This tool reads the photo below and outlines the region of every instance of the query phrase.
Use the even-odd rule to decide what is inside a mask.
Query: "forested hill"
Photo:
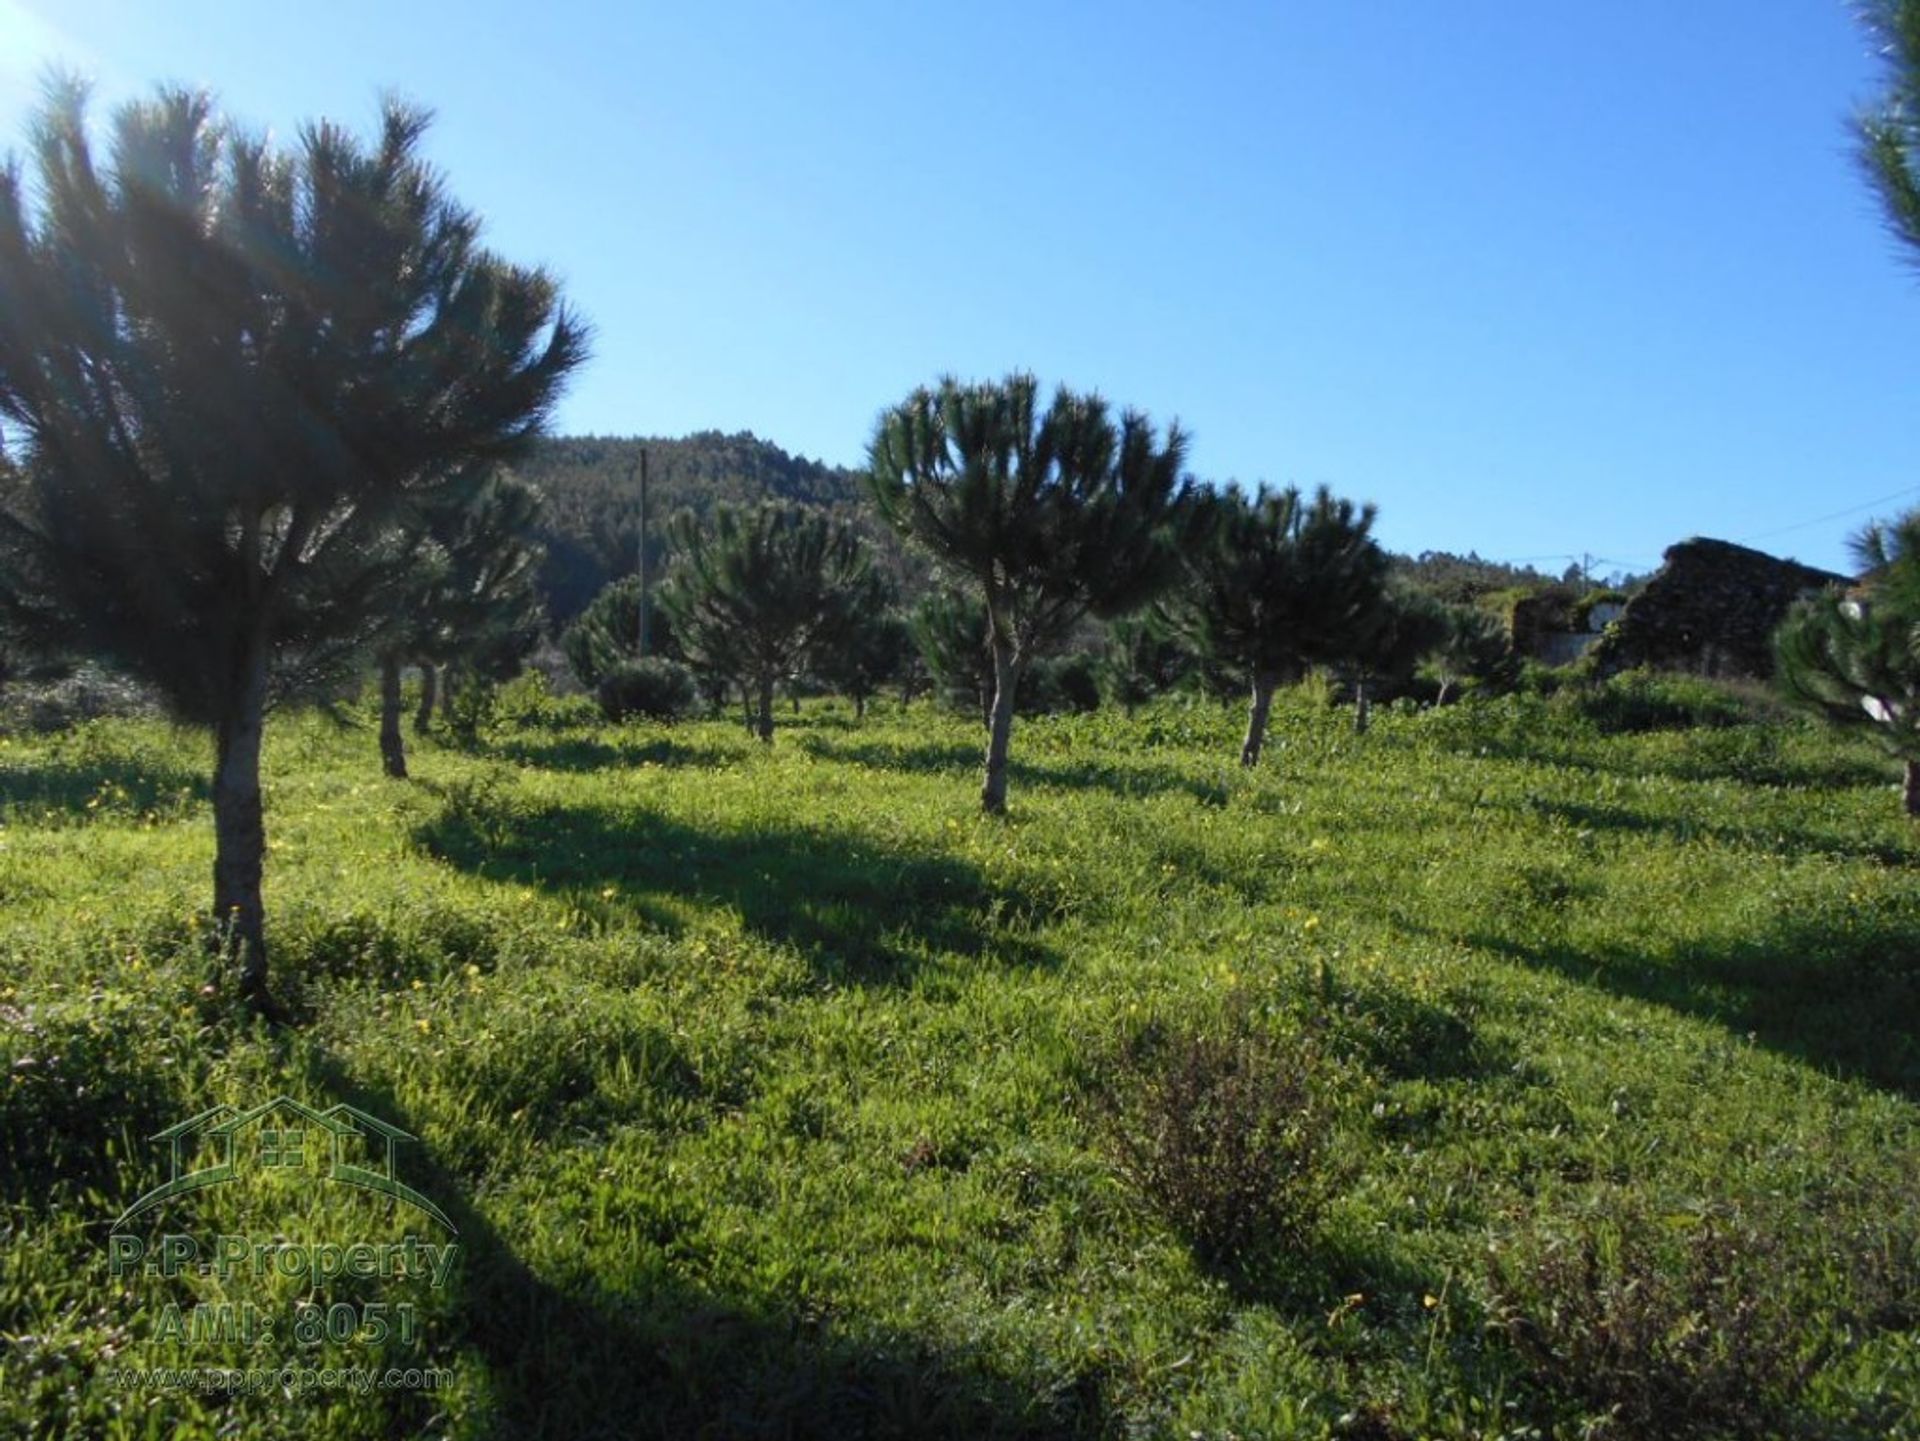
[[[731,435],[710,431],[675,439],[598,436],[560,437],[543,441],[516,469],[545,493],[548,509],[542,537],[549,549],[541,584],[553,620],[560,624],[578,612],[608,580],[634,571],[638,533],[639,455],[643,446],[648,456],[651,558],[665,559],[664,526],[668,517],[684,506],[702,514],[720,499],[746,503],[773,497],[839,508],[856,507],[862,494],[856,473],[792,454],[747,432]]]
[[[885,568],[907,593],[918,593],[927,563],[914,557],[873,515],[857,472],[791,454],[747,431],[732,435],[709,430],[678,439],[574,435],[543,440],[517,470],[540,488],[548,500],[541,536],[548,550],[540,585],[555,627],[575,616],[609,580],[633,573],[636,561],[640,450],[647,449],[651,519],[650,559],[662,569],[667,558],[666,521],[683,507],[704,515],[717,500],[751,503],[770,498],[822,505],[848,516],[869,536]],[[1467,603],[1490,591],[1551,585],[1556,578],[1527,567],[1438,552],[1395,557],[1396,568],[1410,581],[1450,602]]]

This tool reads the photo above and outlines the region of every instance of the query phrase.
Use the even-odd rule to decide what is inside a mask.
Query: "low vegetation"
[[[1920,1201],[1920,841],[1888,797],[1898,771],[1874,746],[1701,683],[1628,677],[1605,689],[1377,710],[1368,735],[1310,691],[1277,695],[1260,766],[1234,765],[1242,705],[1161,701],[1024,722],[1010,814],[986,818],[973,801],[981,718],[812,700],[763,747],[734,719],[608,726],[588,697],[557,701],[518,681],[475,713],[469,739],[416,742],[409,786],[384,781],[371,757],[376,712],[289,716],[268,731],[264,772],[276,822],[267,882],[290,1026],[270,1027],[208,981],[209,739],[148,718],[100,719],[0,743],[0,1236],[0,1433],[105,1436],[1444,1436],[1909,1435],[1920,1401],[1914,1305]],[[463,1255],[447,1286],[273,1278],[266,1300],[417,1300],[422,1334],[375,1348],[392,1365],[449,1367],[442,1389],[219,1397],[115,1385],[121,1366],[343,1360],[348,1348],[156,1342],[161,1304],[262,1295],[208,1276],[108,1275],[106,1223],[168,1172],[159,1130],[215,1104],[275,1096],[357,1105],[409,1131],[398,1169],[457,1224]],[[405,1229],[390,1202],[252,1180],[170,1203],[164,1229],[386,1239]]]

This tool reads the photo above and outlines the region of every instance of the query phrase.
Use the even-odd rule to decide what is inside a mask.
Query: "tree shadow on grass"
[[[651,765],[671,768],[719,766],[738,758],[738,751],[666,738],[633,739],[611,742],[595,737],[578,737],[544,741],[518,739],[493,743],[485,748],[486,756],[524,767],[553,771],[580,773]]]
[[[1780,753],[1778,741],[1767,732],[1736,727],[1706,729],[1697,748],[1685,754],[1651,755],[1629,749],[1607,751],[1603,739],[1573,740],[1548,732],[1532,738],[1506,731],[1466,732],[1443,739],[1438,743],[1453,754],[1547,766],[1632,779],[1658,777],[1697,784],[1721,781],[1793,789],[1839,790],[1892,784],[1898,775],[1890,763],[1837,752],[1813,762]]]
[[[1815,854],[1845,860],[1870,860],[1886,866],[1910,866],[1920,855],[1913,848],[1867,837],[1848,838],[1802,828],[1782,830],[1759,826],[1742,826],[1658,814],[1621,806],[1531,798],[1510,809],[1561,820],[1583,829],[1662,835],[1683,842],[1706,839],[1735,848],[1799,857]]]
[[[795,738],[798,745],[817,758],[842,762],[867,768],[921,774],[939,774],[981,770],[985,743],[931,742],[914,743],[875,739],[849,742],[817,735],[802,735]]]
[[[577,896],[584,907],[626,908],[667,932],[680,930],[680,917],[664,903],[676,897],[731,908],[751,932],[801,951],[821,973],[836,979],[880,983],[903,980],[926,951],[978,955],[990,948],[1014,964],[1051,964],[1054,958],[1044,947],[1006,935],[1044,919],[1040,905],[1019,891],[989,884],[975,867],[953,859],[886,850],[846,833],[783,827],[746,829],[696,828],[649,811],[564,807],[509,809],[457,797],[415,833],[418,844],[459,867]]]
[[[1013,755],[1008,762],[1013,784],[1082,789],[1097,788],[1128,797],[1180,791],[1205,804],[1225,804],[1225,786],[1198,780],[1168,766],[1129,760],[1125,764],[1093,757],[1066,762],[1037,762]],[[984,744],[930,743],[909,744],[879,740],[845,743],[810,736],[801,738],[799,743],[815,757],[874,769],[921,774],[978,773],[984,764]]]
[[[1109,1432],[1097,1374],[1062,1389],[1038,1375],[1009,1376],[977,1357],[944,1350],[911,1333],[832,1323],[772,1299],[715,1293],[684,1274],[703,1242],[679,1218],[637,1205],[624,1217],[614,1207],[604,1224],[626,1228],[629,1244],[603,1246],[572,1264],[533,1266],[470,1200],[457,1180],[424,1145],[408,1144],[402,1164],[408,1180],[453,1220],[461,1248],[452,1307],[452,1343],[483,1362],[494,1413],[491,1435],[519,1438],[736,1437],[742,1438],[1095,1437]],[[418,1136],[423,1129],[382,1085],[356,1080],[338,1059],[320,1054],[309,1059],[316,1088]],[[391,1391],[396,1435],[427,1427],[430,1417],[402,1414],[432,1397]],[[471,1364],[442,1354],[433,1364]]]
[[[166,763],[121,756],[104,756],[77,762],[57,757],[25,767],[0,767],[0,814],[10,810],[29,815],[51,812],[77,820],[138,817],[150,813],[167,819],[207,803],[210,792],[207,777],[201,772]]]
[[[1647,1002],[1718,1023],[1771,1049],[1832,1073],[1920,1099],[1920,927],[1895,921],[1861,925],[1842,931],[1812,922],[1782,919],[1753,934],[1702,939],[1660,954],[1625,947],[1581,948],[1556,943],[1530,944],[1494,934],[1469,934],[1466,944],[1613,994]]]

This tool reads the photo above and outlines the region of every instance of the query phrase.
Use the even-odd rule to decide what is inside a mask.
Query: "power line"
[[[1904,497],[1920,493],[1920,486],[1913,486],[1887,495],[1809,520],[1746,537],[1745,544],[1809,528],[1853,515]]]
[[[1595,564],[1630,570],[1643,566],[1650,566],[1654,563],[1644,558],[1628,559],[1602,556],[1586,552],[1582,553],[1552,553],[1524,557],[1484,558],[1485,563],[1494,565],[1519,566],[1545,561],[1586,562],[1588,569]]]

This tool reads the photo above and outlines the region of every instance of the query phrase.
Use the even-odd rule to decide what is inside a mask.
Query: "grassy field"
[[[105,1436],[1240,1436],[1920,1435],[1920,835],[1900,817],[1887,762],[1698,686],[1625,684],[1586,700],[1528,697],[1377,717],[1368,736],[1308,696],[1283,700],[1259,771],[1234,768],[1239,711],[1188,704],[1020,723],[1009,819],[977,815],[978,724],[934,713],[810,704],[765,751],[731,723],[604,729],[579,708],[518,692],[472,746],[419,745],[411,784],[383,781],[370,728],[284,716],[268,732],[269,922],[279,983],[301,1023],[272,1033],[207,994],[208,744],[154,722],[105,721],[0,748],[0,1434]],[[345,1101],[412,1132],[398,1169],[458,1226],[461,1259],[449,1280],[111,1274],[112,1218],[169,1172],[161,1129],[223,1101],[241,1107],[285,1093],[323,1109]],[[387,1198],[251,1173],[169,1204],[134,1230],[359,1242],[430,1229]],[[283,1363],[446,1367],[442,1386],[218,1396],[121,1384],[121,1367]],[[286,1335],[302,1302],[415,1304],[412,1342]],[[264,1344],[157,1339],[164,1305],[254,1302],[281,1324]]]

